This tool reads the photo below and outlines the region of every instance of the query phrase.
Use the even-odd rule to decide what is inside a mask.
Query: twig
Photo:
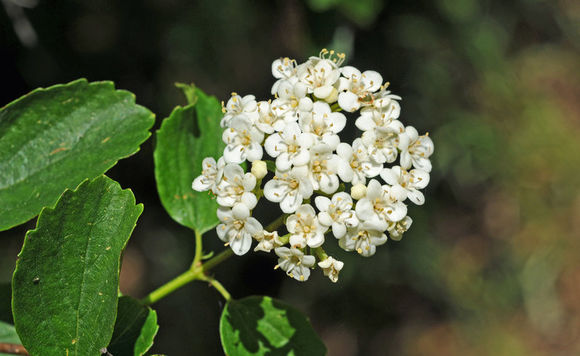
[[[0,353],[10,354],[19,355],[29,355],[29,354],[25,348],[21,345],[17,344],[4,343],[0,343]]]

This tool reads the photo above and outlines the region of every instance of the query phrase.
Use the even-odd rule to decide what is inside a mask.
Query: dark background
[[[333,355],[571,355],[580,353],[580,12],[578,0],[488,0],[384,1],[377,0],[243,1],[146,0],[142,1],[2,0],[0,11],[1,106],[37,87],[67,82],[79,78],[116,81],[117,87],[135,92],[138,102],[157,113],[156,129],[174,106],[185,102],[173,82],[192,82],[220,100],[227,100],[232,91],[265,99],[273,82],[269,66],[276,57],[290,56],[301,62],[325,47],[347,52],[347,64],[380,72],[396,94],[403,96],[401,121],[431,135],[435,143],[434,166],[424,206],[409,208],[414,224],[401,242],[390,241],[368,259],[333,248],[331,252],[346,263],[338,284],[332,284],[316,270],[308,283],[300,284],[273,270],[274,254],[252,253],[228,260],[214,271],[216,276],[236,298],[259,293],[277,297],[305,311]],[[139,298],[188,267],[193,255],[193,234],[170,219],[159,203],[153,173],[153,137],[132,157],[122,161],[107,174],[132,190],[145,208],[123,259],[121,291]],[[161,327],[153,351],[173,355],[221,355],[218,327],[223,298],[205,284],[195,282],[156,304]],[[0,234],[0,283],[9,281],[26,230],[35,226],[34,221]],[[206,250],[223,248],[213,232],[205,237]]]

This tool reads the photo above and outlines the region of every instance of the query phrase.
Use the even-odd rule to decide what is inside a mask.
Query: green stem
[[[231,296],[230,294],[220,282],[212,277],[206,276],[204,276],[201,280],[207,281],[209,283],[223,296],[226,301],[230,301],[231,300]]]
[[[188,270],[160,287],[152,292],[147,296],[140,301],[144,305],[150,305],[155,303],[178,289],[195,280],[199,278],[199,272],[192,270]]]
[[[278,229],[284,222],[288,214],[282,214],[282,215],[268,225],[265,229],[267,231],[272,232]]]
[[[189,270],[186,271],[170,281],[155,290],[140,301],[145,305],[151,305],[184,286],[196,280],[201,280],[206,281],[219,291],[226,300],[230,300],[231,296],[220,282],[206,274],[206,273],[233,255],[233,251],[229,248],[216,255],[204,263],[202,260],[203,255],[202,244],[202,234],[195,230],[195,237],[196,243],[194,260]],[[266,231],[273,231],[283,224],[288,214],[283,214],[266,227]]]
[[[318,247],[318,248],[313,249],[313,251],[317,258],[321,261],[322,261],[328,258],[328,256],[322,247]]]
[[[201,261],[203,253],[202,236],[202,234],[197,230],[195,230],[195,253],[193,262],[191,268],[196,268],[194,267],[198,266]]]
[[[203,263],[202,268],[203,272],[207,272],[212,269],[217,265],[219,264],[233,255],[233,251],[231,248],[227,248],[227,249],[223,251],[209,260],[207,262]]]

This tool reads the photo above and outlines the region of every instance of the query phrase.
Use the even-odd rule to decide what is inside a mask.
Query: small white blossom
[[[399,141],[399,135],[403,130],[403,126],[399,121],[395,120],[384,128],[365,131],[362,136],[362,142],[365,147],[367,147],[367,151],[371,159],[378,163],[391,163],[396,160],[398,152],[397,148]]]
[[[256,177],[250,173],[244,173],[243,169],[238,165],[234,164],[227,164],[225,167],[222,179],[216,187],[215,192],[217,196],[217,202],[220,206],[227,207],[233,207],[242,202],[247,208],[252,209],[257,205],[257,199],[255,195],[252,191],[256,185]]]
[[[273,202],[280,203],[281,210],[285,213],[293,213],[302,204],[304,199],[308,199],[313,193],[313,186],[307,174],[306,166],[292,168],[289,172],[276,172],[275,176],[264,185],[264,195],[266,199]]]
[[[275,268],[280,268],[285,271],[287,275],[299,281],[306,281],[310,275],[310,268],[314,266],[315,262],[315,257],[311,255],[306,255],[298,249],[294,248],[279,247],[275,249],[275,254],[279,257],[278,262]]]
[[[276,159],[276,168],[282,171],[290,169],[292,165],[298,166],[307,164],[310,159],[309,149],[313,143],[313,138],[308,134],[303,133],[297,123],[288,123],[282,132],[273,134],[266,139],[264,146],[268,154]]]
[[[286,221],[286,226],[290,236],[289,242],[292,247],[304,248],[307,245],[314,248],[321,246],[324,242],[324,234],[327,230],[329,228],[319,223],[315,210],[310,204],[303,204],[297,209],[295,214],[289,216]]]
[[[338,280],[338,274],[342,269],[345,264],[341,261],[337,260],[330,256],[318,263],[318,266],[322,268],[324,275],[329,277],[330,280],[335,284]]]
[[[241,163],[246,160],[251,161],[262,159],[263,151],[261,144],[264,138],[264,133],[259,130],[247,120],[239,117],[237,117],[231,120],[231,126],[223,132],[222,139],[226,146],[224,150],[224,158],[227,163]]]
[[[271,232],[265,231],[267,230],[263,230],[253,235],[254,239],[258,241],[258,245],[255,247],[254,251],[260,251],[269,252],[273,249],[282,246],[283,244],[278,235],[277,231]]]
[[[311,98],[307,96],[307,88],[303,83],[299,82],[286,80],[281,82],[276,93],[276,99],[272,104],[272,109],[277,115],[285,118],[286,122],[296,122],[301,112],[308,112],[312,110],[313,103]]]
[[[382,245],[387,241],[387,237],[384,233],[382,229],[378,229],[372,224],[365,222],[354,228],[350,228],[345,236],[339,240],[339,246],[347,251],[356,251],[361,255],[367,257],[374,255],[376,251],[376,246]]]
[[[232,93],[232,97],[231,97],[226,105],[223,109],[225,114],[220,123],[221,128],[230,127],[231,123],[234,118],[239,118],[250,122],[254,122],[258,118],[257,105],[254,95],[247,95],[243,97],[240,96],[236,93]]]
[[[339,179],[337,175],[339,159],[330,149],[327,145],[321,144],[315,146],[310,150],[311,158],[308,166],[310,179],[315,190],[320,190],[327,194],[332,194],[339,188]]]
[[[430,179],[429,174],[424,171],[417,169],[412,170],[409,172],[399,166],[394,166],[391,168],[386,168],[382,170],[380,174],[384,181],[392,186],[391,190],[398,200],[403,201],[407,198],[417,205],[423,205],[425,201],[424,194],[417,189],[424,189],[428,184]]]
[[[368,70],[362,73],[357,69],[351,66],[346,66],[340,69],[342,74],[346,79],[346,91],[340,93],[338,97],[338,103],[342,109],[348,112],[353,112],[359,109],[363,105],[369,105],[374,99],[372,93],[376,92],[382,86],[382,76],[375,71]]]
[[[324,102],[318,101],[313,104],[312,112],[306,115],[301,116],[300,121],[300,126],[304,132],[310,133],[316,141],[318,143],[326,144],[334,151],[340,142],[340,139],[338,133],[342,131],[346,124],[346,118],[342,113],[332,112],[329,105]]]
[[[206,157],[202,162],[202,171],[201,175],[195,178],[192,184],[192,188],[197,191],[215,190],[216,184],[220,181],[223,174],[223,170],[225,166],[225,162],[222,156],[219,158],[217,164],[214,158],[210,157]]]
[[[322,196],[317,196],[315,199],[315,204],[319,211],[318,218],[320,223],[326,226],[332,227],[333,235],[337,238],[343,237],[346,233],[347,227],[353,227],[358,224],[358,220],[353,209],[352,211],[353,203],[351,196],[343,191],[332,195],[332,200]]]
[[[278,112],[272,109],[271,103],[267,101],[262,101],[258,103],[258,116],[254,123],[255,127],[257,128],[265,134],[271,134],[275,131],[281,131],[285,126],[285,121],[283,116],[278,115]]]
[[[389,227],[388,225],[387,230],[391,239],[396,241],[400,241],[403,235],[403,233],[407,231],[411,226],[413,221],[412,220],[409,216],[406,216],[405,218],[395,223],[396,222],[389,222]]]
[[[420,169],[428,173],[431,171],[432,167],[429,157],[433,154],[434,148],[433,142],[428,135],[420,136],[415,128],[411,126],[407,126],[404,133],[400,135],[399,149],[401,150],[401,166],[407,170],[413,166],[418,169]]]
[[[407,213],[407,206],[403,203],[399,201],[391,194],[390,187],[386,185],[381,186],[377,180],[373,179],[368,184],[366,197],[357,202],[355,210],[359,220],[367,222],[374,225],[378,230],[385,230],[388,225],[388,221],[396,222],[404,218]]]
[[[312,93],[315,97],[328,102],[335,102],[338,94],[337,88],[334,86],[337,82],[340,76],[340,72],[338,68],[344,59],[344,54],[336,54],[336,58],[334,51],[327,51],[323,50],[319,57],[312,57],[306,62],[297,67],[297,75],[300,81],[305,84],[308,89],[308,93]]]
[[[274,78],[279,79],[273,84],[271,91],[271,95],[277,93],[279,85],[284,81],[291,80],[296,77],[296,70],[297,64],[295,60],[287,57],[283,57],[285,58],[280,58],[273,61],[271,68]]]
[[[398,118],[400,113],[400,106],[398,102],[393,99],[388,106],[378,108],[374,106],[363,108],[359,117],[355,122],[355,125],[362,131],[369,131],[375,129],[386,129],[389,125],[392,122]]]
[[[352,182],[353,185],[362,184],[366,184],[366,178],[376,177],[382,169],[383,165],[372,160],[369,155],[367,147],[363,146],[362,139],[358,138],[353,141],[353,145],[352,147],[346,143],[340,143],[336,149],[337,155],[340,159],[340,163],[338,167],[338,174],[343,181],[348,182]]]
[[[371,107],[377,110],[391,110],[390,106],[396,103],[396,111],[394,114],[394,119],[399,117],[400,110],[400,106],[397,100],[401,100],[400,96],[392,94],[388,89],[387,91],[388,83],[384,86],[383,86],[379,92],[373,95],[374,97]]]
[[[222,223],[217,226],[216,231],[220,239],[228,244],[236,255],[242,255],[249,251],[252,243],[252,236],[262,230],[262,226],[255,218],[251,217],[249,209],[243,205],[238,205],[232,209],[222,208],[218,208],[218,217]]]

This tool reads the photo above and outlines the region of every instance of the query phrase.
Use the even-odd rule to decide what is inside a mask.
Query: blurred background
[[[573,0],[454,0],[384,1],[377,0],[239,1],[144,0],[140,1],[2,0],[0,10],[1,106],[35,88],[86,77],[90,80],[114,80],[119,88],[135,92],[138,102],[158,114],[155,128],[184,99],[173,82],[192,82],[222,101],[233,91],[266,99],[273,81],[269,66],[276,57],[291,56],[301,62],[325,47],[347,52],[347,64],[380,72],[396,94],[403,96],[401,121],[431,135],[435,144],[434,165],[424,207],[410,207],[413,225],[400,242],[390,241],[368,259],[333,248],[331,253],[346,263],[338,284],[333,284],[318,271],[303,285],[272,269],[275,255],[253,253],[226,261],[214,273],[235,297],[266,293],[304,310],[328,347],[330,356],[370,355],[580,355],[580,2]],[[122,161],[108,173],[133,191],[145,208],[123,259],[122,292],[139,298],[188,267],[194,252],[193,233],[171,220],[160,205],[155,186],[152,154],[154,139],[148,140],[137,155]],[[219,316],[223,303],[221,297],[205,284],[195,282],[156,305],[161,326],[153,351],[173,355],[221,355],[218,331]],[[0,234],[0,283],[9,282],[26,230],[34,227],[34,221]],[[205,237],[206,250],[224,249],[213,232]]]

